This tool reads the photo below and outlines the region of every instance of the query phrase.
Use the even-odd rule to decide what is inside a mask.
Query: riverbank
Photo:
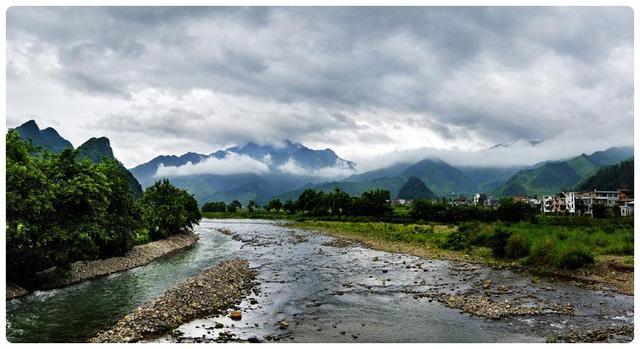
[[[157,337],[169,331],[190,320],[222,314],[241,300],[255,284],[256,271],[250,268],[247,260],[235,258],[221,263],[204,271],[197,276],[190,279],[177,286],[166,291],[164,295],[139,307],[134,311],[123,318],[112,328],[93,337],[89,342],[136,342]],[[240,319],[242,314],[238,311],[231,311],[231,319]]]
[[[482,264],[500,269],[507,269],[522,273],[528,273],[536,277],[561,279],[581,287],[598,290],[613,290],[621,294],[633,295],[633,266],[626,263],[621,256],[596,256],[595,263],[592,267],[575,270],[558,270],[550,268],[537,268],[533,266],[520,264],[516,261],[495,258],[491,256],[491,251],[485,248],[475,248],[457,251],[442,248],[428,239],[438,240],[438,235],[445,235],[455,231],[455,227],[443,225],[395,225],[388,223],[351,223],[319,221],[287,222],[286,227],[316,230],[337,238],[353,241],[372,249],[395,253],[402,253],[430,259],[441,259]],[[426,237],[420,231],[427,231],[432,236]],[[402,232],[393,230],[402,227]],[[411,229],[411,234],[403,231]]]
[[[123,256],[114,257],[100,260],[80,261],[72,263],[69,270],[65,272],[55,268],[39,273],[35,279],[31,281],[28,290],[13,284],[7,284],[7,299],[17,298],[26,295],[32,290],[43,290],[57,288],[109,275],[145,265],[157,259],[171,254],[192,246],[198,241],[199,236],[191,232],[185,232],[173,235],[165,239],[155,241],[142,245],[135,246]]]

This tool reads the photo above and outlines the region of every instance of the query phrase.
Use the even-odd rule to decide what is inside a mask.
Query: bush
[[[505,249],[505,258],[517,259],[528,256],[530,248],[530,244],[528,240],[520,234],[512,234],[508,239]]]
[[[564,250],[560,251],[556,257],[555,264],[556,267],[564,269],[569,269],[573,270],[592,265],[594,264],[594,258],[592,252],[584,248],[576,246],[572,246]]]
[[[551,255],[552,257],[552,252],[556,247],[555,241],[551,238],[548,237],[536,242],[531,247],[529,256],[527,259],[527,264],[539,266],[544,265],[552,265]]]
[[[458,231],[453,232],[448,234],[442,246],[444,248],[457,251],[467,249],[470,245],[469,240],[467,237],[466,233]]]
[[[506,249],[507,243],[510,237],[511,237],[511,233],[505,230],[501,229],[496,229],[492,236],[489,237],[488,241],[488,245],[492,250],[494,257],[500,258],[504,258],[506,254]]]

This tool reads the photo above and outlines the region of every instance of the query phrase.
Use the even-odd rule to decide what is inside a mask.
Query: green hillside
[[[398,193],[398,199],[405,199],[409,200],[422,199],[432,199],[436,197],[434,193],[419,179],[415,177],[410,177],[404,185],[400,189]]]
[[[634,160],[630,159],[614,165],[603,167],[594,174],[583,181],[575,188],[578,190],[616,190],[622,188],[629,189],[632,193],[634,190]]]
[[[584,154],[567,160],[543,163],[531,168],[520,171],[507,180],[503,185],[493,192],[494,195],[501,196],[526,195],[544,195],[553,194],[563,190],[571,190],[584,180],[595,173],[604,166],[611,165],[630,157],[633,156],[633,148],[610,148],[603,151],[599,151],[589,155]]]

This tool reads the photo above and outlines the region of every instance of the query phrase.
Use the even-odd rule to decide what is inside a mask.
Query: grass
[[[597,224],[578,226],[573,226],[543,222],[536,223],[522,222],[510,224],[500,222],[486,223],[467,222],[458,226],[426,224],[399,224],[379,222],[352,222],[304,221],[291,223],[295,227],[326,231],[338,236],[375,244],[379,247],[388,247],[393,244],[401,245],[413,251],[424,250],[420,255],[427,257],[446,257],[458,260],[471,260],[489,262],[493,264],[518,264],[529,267],[562,270],[587,269],[595,263],[597,256],[613,255],[633,258],[633,226],[629,224],[621,224],[602,221]],[[400,245],[394,248],[402,250]]]

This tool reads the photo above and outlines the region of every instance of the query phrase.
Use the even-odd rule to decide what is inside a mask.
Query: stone
[[[231,311],[229,316],[232,320],[236,320],[236,321],[241,319],[242,318],[242,314],[241,312],[236,310],[237,311]]]

